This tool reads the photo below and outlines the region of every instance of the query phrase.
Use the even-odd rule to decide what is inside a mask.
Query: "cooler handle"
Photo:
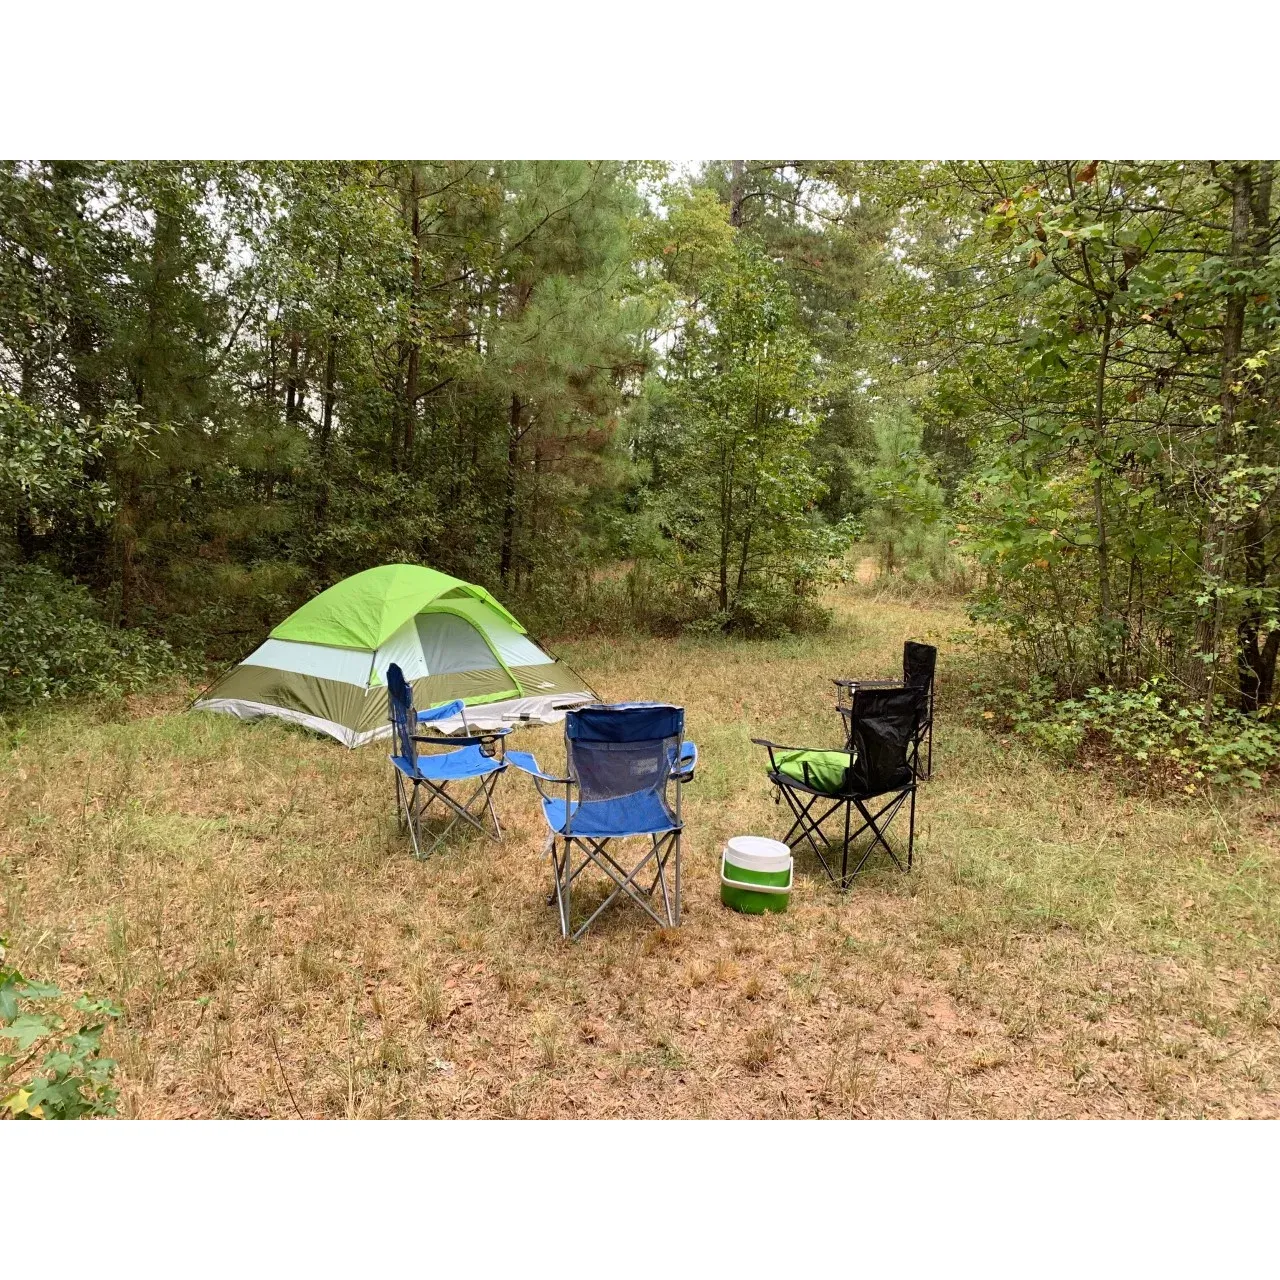
[[[722,851],[721,872],[721,883],[729,886],[749,891],[771,894],[788,893],[792,891],[794,874],[794,860],[788,868],[788,882],[784,885],[775,885],[744,882],[726,877],[725,870],[728,849]]]

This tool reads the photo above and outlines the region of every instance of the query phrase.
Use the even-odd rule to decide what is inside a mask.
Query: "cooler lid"
[[[759,836],[742,835],[733,837],[727,842],[726,853],[728,861],[739,868],[759,872],[779,872],[788,870],[792,862],[791,849],[783,842]]]

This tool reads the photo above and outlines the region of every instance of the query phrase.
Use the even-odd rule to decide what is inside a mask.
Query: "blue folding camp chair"
[[[562,936],[577,940],[612,901],[625,893],[662,926],[677,926],[680,922],[681,870],[681,786],[693,778],[697,757],[696,746],[683,740],[684,708],[658,703],[629,703],[613,705],[594,704],[568,713],[565,724],[566,777],[545,774],[530,753],[511,751],[506,760],[535,779],[550,832],[548,843],[555,885],[547,903],[558,907]],[[613,880],[615,887],[579,927],[571,929],[571,886],[588,864],[594,864]],[[627,870],[609,851],[613,841],[630,837],[648,837],[648,849],[634,866]],[[660,886],[664,916],[655,910],[650,900]],[[637,878],[652,864],[653,878],[646,889]],[[563,797],[549,794],[543,786],[564,787]],[[667,863],[673,862],[674,883],[667,886]],[[674,780],[674,808],[668,799],[668,784]]]
[[[463,702],[459,700],[420,712],[414,712],[412,691],[397,663],[388,667],[387,680],[395,754],[389,756],[394,768],[397,809],[401,833],[408,831],[414,856],[421,859],[434,850],[460,820],[498,841],[502,837],[492,798],[497,781],[507,766],[500,741],[511,730],[507,729],[472,735],[467,724]],[[424,853],[422,845],[422,817],[437,799],[454,815]],[[466,736],[453,738],[418,736],[411,731],[418,725],[461,715]],[[457,801],[447,790],[450,784],[476,780],[478,786],[465,801]],[[440,754],[418,755],[419,743],[450,747]],[[486,811],[493,827],[490,832],[483,821]]]

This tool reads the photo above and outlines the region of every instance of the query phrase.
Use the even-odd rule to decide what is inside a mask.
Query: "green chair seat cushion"
[[[846,751],[806,749],[782,752],[777,755],[778,771],[802,783],[829,794],[838,794],[844,789],[846,772],[850,764],[850,754]],[[808,765],[808,779],[804,774]]]

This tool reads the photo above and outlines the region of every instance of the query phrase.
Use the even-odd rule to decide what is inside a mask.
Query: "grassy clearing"
[[[1280,1114],[1280,873],[1276,837],[1280,800],[1265,792],[1220,805],[1127,797],[971,727],[960,709],[965,660],[947,641],[961,617],[943,606],[894,603],[853,585],[837,598],[837,626],[827,635],[776,642],[608,640],[557,647],[608,698],[660,696],[683,702],[704,763],[687,799],[685,927],[658,932],[632,907],[606,913],[580,945],[564,945],[544,900],[549,878],[532,786],[511,774],[498,790],[505,842],[461,841],[416,864],[395,831],[389,768],[379,748],[354,753],[287,727],[184,714],[177,696],[96,722],[70,717],[37,725],[0,758],[0,923],[21,969],[118,999],[128,1011],[111,1047],[122,1063],[122,1112],[138,1116],[1115,1116]],[[843,898],[802,858],[790,914],[760,919],[735,916],[718,905],[718,851],[729,834],[784,830],[749,737],[835,743],[830,676],[893,671],[906,635],[942,645],[936,776],[922,791],[916,871],[907,877],[876,863]],[[559,729],[525,732],[545,766],[562,764]]]

